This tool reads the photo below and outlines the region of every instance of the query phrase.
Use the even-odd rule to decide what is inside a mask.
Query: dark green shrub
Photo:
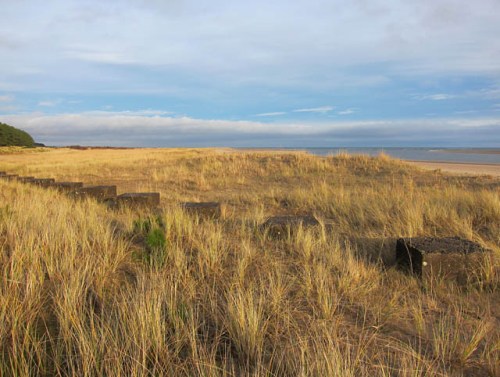
[[[16,128],[0,122],[0,146],[15,146],[34,147],[34,140],[27,132],[20,130]]]

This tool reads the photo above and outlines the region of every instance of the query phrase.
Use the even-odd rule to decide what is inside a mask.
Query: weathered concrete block
[[[268,231],[268,234],[274,237],[283,237],[296,231],[297,228],[301,226],[305,228],[313,227],[320,225],[319,221],[315,216],[311,215],[293,216],[288,215],[286,216],[279,216],[269,217],[261,226],[263,229]]]
[[[18,175],[12,174],[5,174],[7,175],[0,176],[0,179],[11,180],[16,180],[18,179]]]
[[[49,186],[54,188],[62,192],[71,192],[79,188],[83,187],[83,183],[81,182],[54,182],[49,185]]]
[[[35,178],[31,176],[21,176],[23,177],[18,177],[17,180],[23,183],[28,183],[32,182]]]
[[[343,239],[346,246],[354,248],[356,255],[369,262],[372,263],[380,264],[386,267],[391,267],[396,265],[396,250],[397,238],[389,238],[383,237],[379,238],[359,237],[348,237]]]
[[[29,183],[42,187],[48,187],[53,183],[55,182],[55,179],[51,178],[35,178]]]
[[[196,214],[203,217],[210,218],[219,218],[222,212],[221,209],[221,204],[218,202],[185,202],[180,204],[186,212],[192,214]]]
[[[141,193],[125,193],[120,195],[116,197],[116,205],[119,207],[126,206],[136,208],[156,208],[160,203],[160,194],[156,192],[145,192]]]
[[[71,195],[76,198],[87,198],[85,197],[93,198],[99,201],[104,201],[116,198],[117,194],[117,189],[115,185],[102,185],[100,186],[89,186],[77,188],[71,192]]]
[[[489,250],[485,249],[475,242],[456,237],[435,238],[429,237],[417,237],[415,238],[401,238],[397,240],[396,247],[396,262],[399,268],[422,278],[427,278],[433,276],[438,276],[457,280],[461,282],[466,282],[468,277],[479,272],[486,259],[493,257]]]

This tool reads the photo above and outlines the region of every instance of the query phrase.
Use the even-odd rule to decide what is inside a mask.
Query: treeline
[[[26,132],[16,128],[0,122],[0,146],[18,146],[33,147],[35,143],[32,137]]]

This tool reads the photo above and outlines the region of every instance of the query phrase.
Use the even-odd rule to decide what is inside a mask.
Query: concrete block
[[[35,178],[29,183],[42,187],[48,187],[53,183],[56,181],[52,178]]]
[[[279,238],[284,237],[295,232],[297,228],[301,226],[307,228],[314,227],[320,225],[319,221],[315,216],[311,215],[306,215],[298,216],[289,215],[285,216],[278,216],[270,217],[260,226],[265,230],[267,230],[269,235]]]
[[[32,182],[35,178],[31,176],[25,176],[21,177],[18,177],[17,180],[23,183],[28,183]]]
[[[159,206],[160,202],[160,194],[156,192],[144,192],[142,193],[125,193],[120,195],[116,197],[116,205],[119,207],[125,206],[135,208],[155,208]]]
[[[0,176],[0,179],[11,180],[16,180],[18,179],[18,175],[12,174],[5,174],[7,175]]]
[[[192,214],[196,214],[202,217],[211,218],[219,218],[221,215],[221,204],[218,202],[185,202],[180,204],[186,212]]]
[[[437,276],[462,282],[466,282],[470,276],[478,273],[488,258],[492,258],[492,253],[475,242],[456,237],[435,238],[431,237],[417,237],[413,238],[401,238],[396,241],[396,262],[398,267],[402,270],[425,279],[433,276]]]
[[[371,263],[381,264],[386,267],[392,267],[396,265],[396,250],[397,238],[389,238],[383,237],[379,238],[359,237],[346,237],[344,240],[346,246],[354,248],[357,256]]]
[[[83,187],[83,183],[81,182],[53,182],[48,186],[57,189],[58,191],[65,192],[71,192],[79,188]]]
[[[117,195],[117,189],[115,185],[103,185],[99,186],[89,186],[77,188],[73,191],[72,191],[71,195],[76,198],[87,198],[85,197],[93,198],[99,201],[103,201],[115,199]]]

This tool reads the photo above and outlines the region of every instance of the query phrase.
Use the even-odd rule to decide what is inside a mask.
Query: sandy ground
[[[423,168],[431,170],[440,169],[444,172],[452,173],[456,174],[479,175],[491,175],[496,177],[500,177],[500,164],[485,164],[463,163],[434,162],[423,161],[406,161]]]

